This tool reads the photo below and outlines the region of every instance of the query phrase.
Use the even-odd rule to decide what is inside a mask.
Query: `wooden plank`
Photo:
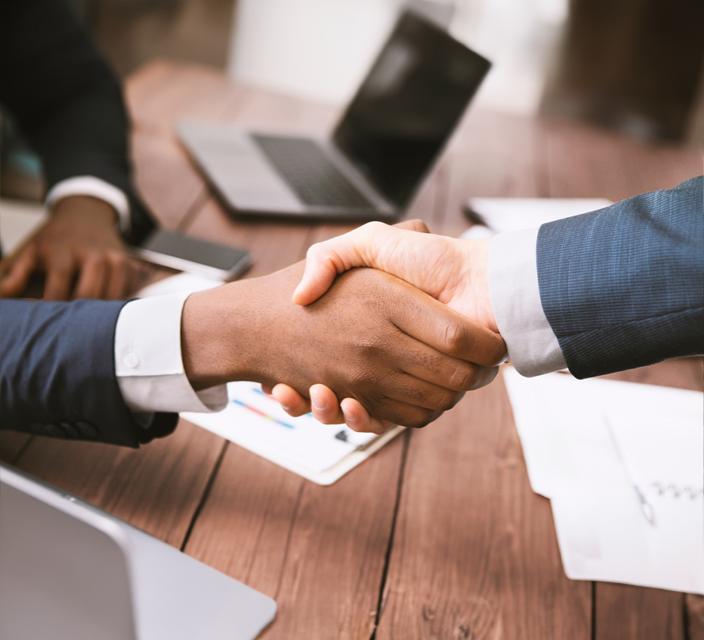
[[[205,198],[204,181],[175,135],[175,128],[179,121],[190,118],[212,121],[220,121],[234,117],[251,94],[226,81],[220,73],[199,67],[179,66],[162,62],[155,62],[145,67],[129,78],[126,84],[126,96],[133,122],[133,152],[136,169],[136,183],[143,198],[163,227],[176,227],[183,222],[185,216]]]
[[[183,223],[189,212],[205,198],[206,190],[202,179],[176,140],[157,132],[147,130],[134,135],[132,148],[135,166],[135,179],[137,187],[146,204],[155,217],[160,226],[167,228],[177,228]]]
[[[591,595],[589,583],[568,581],[561,567],[549,502],[531,492],[519,444],[503,383],[497,382],[468,396],[459,405],[425,430],[413,432],[403,483],[403,491],[377,638],[590,638]]]
[[[24,448],[29,442],[31,436],[24,433],[8,431],[3,431],[0,431],[0,460],[10,463],[14,462]]]
[[[157,440],[137,450],[96,443],[77,442],[35,436],[17,464],[19,468],[87,501],[176,546],[181,545],[222,448],[222,440],[183,421],[172,436]]]
[[[443,214],[441,226],[442,234],[457,235],[466,229],[469,225],[462,212],[462,208],[470,197],[533,197],[544,195],[541,190],[542,161],[539,126],[527,119],[505,114],[480,111],[470,114],[450,145],[445,163],[448,171],[448,194],[442,206]]]
[[[548,189],[550,197],[602,197],[618,200],[656,189],[672,187],[689,178],[702,173],[702,155],[699,149],[645,145],[620,134],[590,128],[568,122],[546,121],[543,125],[547,149],[548,177]]]
[[[342,638],[369,637],[372,628],[391,524],[403,442],[398,439],[332,487],[321,487],[304,480],[237,447],[229,447],[207,501],[196,523],[186,551],[210,565],[275,597],[279,606],[278,619],[266,634],[267,638],[329,637]]]
[[[687,640],[704,640],[704,596],[687,594],[685,598],[686,601],[685,618],[687,622],[686,631],[686,636]]]
[[[681,640],[685,638],[682,594],[675,592],[604,583],[597,584],[595,608],[596,613],[595,630],[595,637],[601,640]]]

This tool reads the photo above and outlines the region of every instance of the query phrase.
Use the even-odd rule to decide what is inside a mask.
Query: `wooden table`
[[[666,591],[567,580],[562,569],[549,502],[532,493],[502,379],[471,395],[429,428],[406,433],[332,487],[319,487],[184,421],[174,435],[136,451],[90,443],[75,443],[7,433],[0,434],[1,457],[103,508],[224,572],[276,598],[280,613],[265,638],[445,638],[704,639],[704,599]],[[128,79],[127,93],[135,124],[134,149],[139,187],[164,226],[250,248],[255,265],[250,275],[264,274],[300,259],[310,243],[346,230],[342,226],[235,222],[216,202],[174,138],[174,123],[185,116],[235,122],[244,126],[280,127],[307,132],[323,132],[335,121],[336,109],[262,91],[234,86],[213,71],[156,62]],[[474,110],[468,115],[439,165],[414,202],[412,212],[438,231],[454,235],[466,227],[459,206],[467,196],[602,196],[614,199],[673,184],[702,171],[702,157],[696,150],[647,147],[627,139],[570,124],[527,119]],[[693,388],[703,385],[700,360],[670,362],[621,375],[629,379]]]

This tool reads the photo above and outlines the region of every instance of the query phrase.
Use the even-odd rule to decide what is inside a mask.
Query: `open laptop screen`
[[[333,134],[334,143],[354,164],[384,197],[400,208],[405,207],[446,141],[490,67],[489,62],[454,39],[441,29],[418,15],[407,10],[402,16]]]

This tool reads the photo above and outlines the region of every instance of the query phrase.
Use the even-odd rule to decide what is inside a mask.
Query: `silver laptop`
[[[0,638],[10,640],[34,640],[48,638],[55,640],[192,640],[254,639],[275,617],[276,605],[273,600],[198,562],[170,546],[71,496],[57,491],[5,466],[0,464]]]
[[[194,159],[226,204],[239,215],[278,215],[335,219],[395,219],[402,214],[434,163],[489,69],[489,62],[453,38],[432,20],[412,11],[404,11],[359,89],[328,139],[315,139],[270,132],[247,132],[228,125],[193,121],[179,123],[179,136]]]

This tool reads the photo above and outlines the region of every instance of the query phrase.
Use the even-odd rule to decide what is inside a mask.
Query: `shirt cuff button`
[[[140,363],[139,356],[134,352],[129,352],[124,355],[123,361],[124,365],[129,368],[134,369],[138,367]]]

